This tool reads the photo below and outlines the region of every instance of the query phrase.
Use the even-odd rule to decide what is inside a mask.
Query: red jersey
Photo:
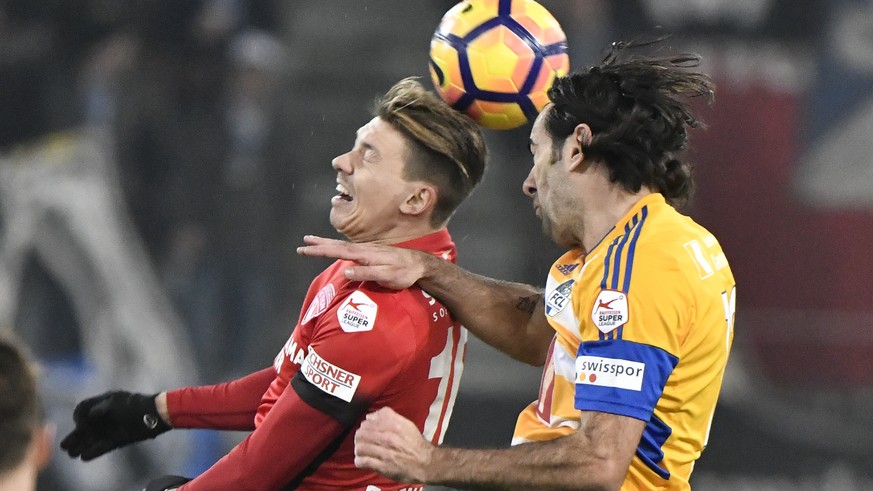
[[[174,427],[214,427],[238,429],[253,416],[255,429],[248,438],[204,474],[182,487],[183,491],[214,489],[389,490],[420,489],[420,485],[397,483],[370,470],[354,467],[354,431],[366,413],[388,406],[415,423],[426,438],[438,445],[442,441],[451,415],[463,367],[467,333],[441,303],[416,286],[398,291],[383,288],[374,283],[348,281],[342,271],[352,263],[337,260],[311,283],[295,330],[276,358],[273,368],[227,384],[168,392],[168,406]],[[454,262],[457,252],[446,229],[399,245],[425,251]],[[255,393],[264,388],[258,404],[252,408]],[[210,482],[210,486],[200,486],[197,480]]]

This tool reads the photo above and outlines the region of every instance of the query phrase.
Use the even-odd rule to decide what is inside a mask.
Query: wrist
[[[128,403],[135,420],[135,424],[139,426],[141,433],[136,441],[153,438],[173,428],[172,426],[163,419],[158,409],[157,404],[158,394],[149,395],[145,394],[130,394]]]
[[[419,282],[428,282],[433,278],[439,276],[438,272],[440,267],[443,266],[446,261],[440,257],[429,254],[422,254],[422,259],[419,264],[421,270],[419,276]]]
[[[155,403],[157,411],[162,420],[169,426],[173,426],[170,417],[167,400],[167,392],[161,392],[155,396]]]
[[[433,444],[427,441],[425,449],[423,453],[423,457],[419,471],[419,481],[423,484],[435,484],[434,480],[438,480],[440,476],[443,476],[444,458],[446,453],[446,449]]]

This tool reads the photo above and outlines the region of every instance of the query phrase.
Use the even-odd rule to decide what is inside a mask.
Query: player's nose
[[[339,172],[343,172],[349,174],[352,172],[352,168],[350,164],[349,152],[345,153],[337,156],[332,159],[332,168]]]
[[[522,184],[523,188],[523,193],[529,197],[534,198],[537,192],[537,188],[536,181],[533,174],[533,168],[529,173],[527,177]]]

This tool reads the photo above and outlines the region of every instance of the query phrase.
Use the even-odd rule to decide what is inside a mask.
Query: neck
[[[397,227],[373,237],[363,238],[353,238],[349,237],[350,241],[358,243],[389,244],[396,244],[419,238],[436,232],[444,227],[434,228],[428,225],[422,225],[420,226]]]
[[[610,183],[609,187],[604,185],[602,194],[598,196],[594,195],[590,201],[593,205],[584,208],[584,216],[582,222],[585,228],[581,231],[580,238],[581,247],[588,253],[597,246],[612,229],[634,206],[639,200],[652,192],[648,187],[642,187],[640,191],[635,193],[628,192],[616,184]]]

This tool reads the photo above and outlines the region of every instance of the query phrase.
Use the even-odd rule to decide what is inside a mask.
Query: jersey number
[[[736,310],[736,287],[735,285],[728,291],[723,291],[721,294],[725,317],[726,326],[725,343],[726,354],[725,359],[725,365],[728,359],[732,342],[734,329]],[[713,408],[713,412],[710,416],[704,440],[704,449],[709,439],[715,408]]]
[[[459,326],[453,325],[448,328],[446,344],[442,351],[430,360],[429,379],[440,379],[440,381],[435,400],[431,403],[423,431],[424,438],[438,445],[443,440],[457,395],[464,363],[464,352],[467,339],[467,330]]]
[[[729,352],[733,335],[736,311],[736,286],[734,285],[729,292],[725,291],[721,293],[725,314],[725,318],[727,330],[726,331],[725,344],[726,348]]]

